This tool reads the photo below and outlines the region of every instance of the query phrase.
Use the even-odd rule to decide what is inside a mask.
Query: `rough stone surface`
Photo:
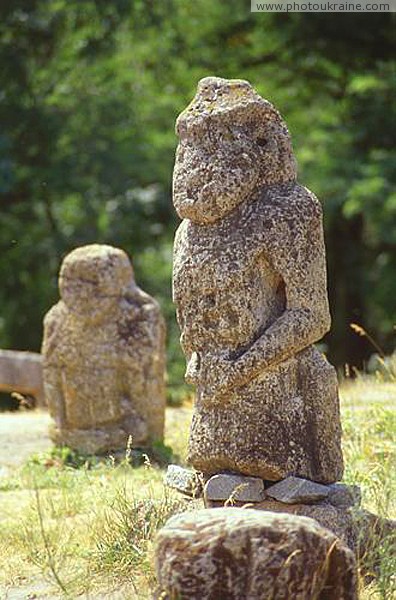
[[[336,483],[328,485],[329,493],[327,497],[327,501],[331,503],[332,505],[342,507],[355,506],[359,506],[361,502],[361,490],[359,486],[355,485],[349,485],[341,483]]]
[[[234,475],[230,474],[219,474],[211,477],[206,483],[204,489],[204,493],[205,501],[210,500],[218,500],[234,502],[234,501],[247,502],[259,502],[263,500],[265,496],[264,484],[262,480],[258,478]]]
[[[324,502],[317,504],[287,504],[270,499],[267,499],[255,506],[256,509],[274,512],[279,512],[308,517],[313,519],[323,527],[327,528],[332,532],[354,551],[356,547],[356,537],[357,533],[354,524],[354,520],[352,512],[347,508],[335,507]]]
[[[357,542],[359,535],[359,527],[356,526],[356,520],[354,516],[354,512],[349,508],[341,507],[335,507],[324,501],[317,504],[286,504],[267,497],[259,503],[255,503],[254,509],[269,512],[284,513],[312,518],[320,525],[330,530],[355,552],[357,547]],[[222,508],[225,502],[207,500],[204,505],[208,508]],[[237,501],[232,506],[242,507],[245,503]]]
[[[310,504],[322,500],[328,496],[329,492],[328,486],[320,484],[304,479],[291,476],[273,485],[266,489],[266,495],[283,503],[291,504],[300,503],[305,503]]]
[[[34,397],[38,405],[42,406],[45,404],[43,387],[42,364],[42,358],[40,354],[31,352],[6,350],[0,350],[0,392],[4,392],[8,393],[16,392],[23,395]]]
[[[60,269],[59,286],[61,299],[47,314],[44,321],[44,336],[42,350],[44,361],[44,386],[50,412],[55,422],[51,436],[56,443],[63,443],[84,452],[102,452],[126,448],[128,436],[132,435],[133,446],[145,446],[155,439],[161,439],[163,435],[165,401],[164,378],[164,323],[157,303],[135,284],[132,266],[125,252],[110,246],[94,244],[76,249],[66,256]]]
[[[195,471],[181,467],[178,465],[169,465],[167,471],[165,478],[165,484],[169,487],[174,489],[189,496],[197,498],[202,496],[202,483],[198,475]]]
[[[206,78],[199,83],[197,93],[191,104],[178,118],[176,128],[180,138],[174,172],[174,205],[182,221],[175,238],[173,286],[182,346],[187,359],[186,380],[196,385],[197,392],[189,445],[189,461],[197,470],[209,475],[225,470],[275,481],[294,475],[325,483],[341,480],[343,469],[336,371],[313,345],[329,330],[330,322],[326,284],[326,270],[321,205],[314,195],[296,181],[296,165],[287,128],[277,110],[254,91],[247,81]]]
[[[251,600],[309,600],[357,600],[356,568],[353,553],[329,531],[321,527],[311,519],[284,514],[272,514],[250,509],[222,508],[181,514],[171,518],[158,534],[156,552],[156,568],[159,586],[156,597],[165,600],[177,598],[181,600],[240,600],[244,598]]]

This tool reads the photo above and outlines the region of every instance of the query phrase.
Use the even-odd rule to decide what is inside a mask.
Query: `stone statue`
[[[174,205],[182,221],[176,235],[174,251],[174,294],[183,350],[187,358],[186,381],[196,385],[197,392],[189,445],[189,461],[198,470],[209,476],[226,470],[274,481],[293,475],[324,483],[334,482],[342,477],[343,463],[340,445],[341,432],[336,372],[314,345],[329,330],[330,320],[326,284],[326,269],[321,206],[315,195],[296,182],[296,164],[287,127],[276,109],[257,94],[247,81],[209,77],[200,81],[196,96],[178,118],[176,128],[179,139],[174,174]]]
[[[80,451],[94,453],[126,448],[128,436],[132,435],[133,446],[146,446],[163,436],[165,401],[164,376],[165,359],[164,348],[165,327],[158,304],[136,285],[131,264],[125,252],[119,249],[104,245],[90,245],[73,250],[63,261],[60,272],[59,285],[61,299],[47,314],[44,321],[43,357],[44,361],[44,388],[50,412],[55,422],[51,437],[55,442],[65,444]]]

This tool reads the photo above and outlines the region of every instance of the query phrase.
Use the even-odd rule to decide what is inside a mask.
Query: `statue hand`
[[[233,387],[237,384],[238,372],[235,366],[235,360],[231,359],[227,359],[224,355],[208,353],[201,360],[199,379],[199,383],[203,390],[205,397],[209,397],[220,396],[231,392]]]

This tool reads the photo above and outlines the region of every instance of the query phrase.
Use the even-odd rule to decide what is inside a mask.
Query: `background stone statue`
[[[131,263],[123,250],[104,245],[90,245],[73,250],[63,261],[60,272],[59,285],[61,299],[47,314],[44,321],[44,336],[42,350],[44,361],[44,388],[50,412],[55,422],[51,437],[57,443],[63,443],[81,451],[98,452],[125,448],[128,436],[132,434],[134,446],[145,446],[163,437],[165,400],[164,377],[164,348],[165,328],[158,304],[135,284]]]
[[[231,471],[275,481],[292,474],[326,483],[342,478],[343,464],[340,442],[341,434],[336,374],[334,369],[313,345],[329,330],[330,321],[326,284],[325,252],[320,203],[311,192],[296,182],[296,164],[287,127],[276,109],[258,95],[247,81],[212,78],[201,79],[195,98],[178,118],[176,128],[180,139],[174,171],[174,205],[179,216],[183,219],[175,238],[173,285],[182,346],[187,358],[186,380],[196,385],[197,393],[189,445],[189,461],[198,470],[208,474]]]

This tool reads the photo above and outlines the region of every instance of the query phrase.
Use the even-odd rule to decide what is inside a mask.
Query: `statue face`
[[[197,131],[180,128],[180,141],[177,151],[173,182],[174,205],[181,218],[187,218],[203,224],[215,222],[230,212],[250,195],[258,180],[259,174],[259,156],[254,144],[242,129],[225,125],[212,127],[210,121],[206,127]]]
[[[61,277],[59,281],[60,293],[63,300],[71,312],[81,317],[92,318],[101,314],[108,313],[115,301],[114,297],[109,296],[107,289],[101,286],[100,282],[90,281],[86,279],[70,279],[66,277]],[[115,288],[113,296],[120,295],[122,290]]]
[[[70,253],[65,259],[62,265],[59,280],[60,295],[70,312],[86,319],[93,320],[108,313],[112,310],[127,288],[134,284],[132,267],[126,254],[120,250],[105,246],[93,245],[80,248]]]
[[[173,199],[176,210],[181,218],[187,218],[201,224],[212,224],[229,213],[262,186],[293,181],[296,176],[296,165],[287,128],[281,117],[274,107],[255,92],[248,82],[237,80],[226,80],[218,78],[206,78],[199,83],[197,93],[192,102],[177,120],[176,130],[180,140],[176,155],[173,183]]]

